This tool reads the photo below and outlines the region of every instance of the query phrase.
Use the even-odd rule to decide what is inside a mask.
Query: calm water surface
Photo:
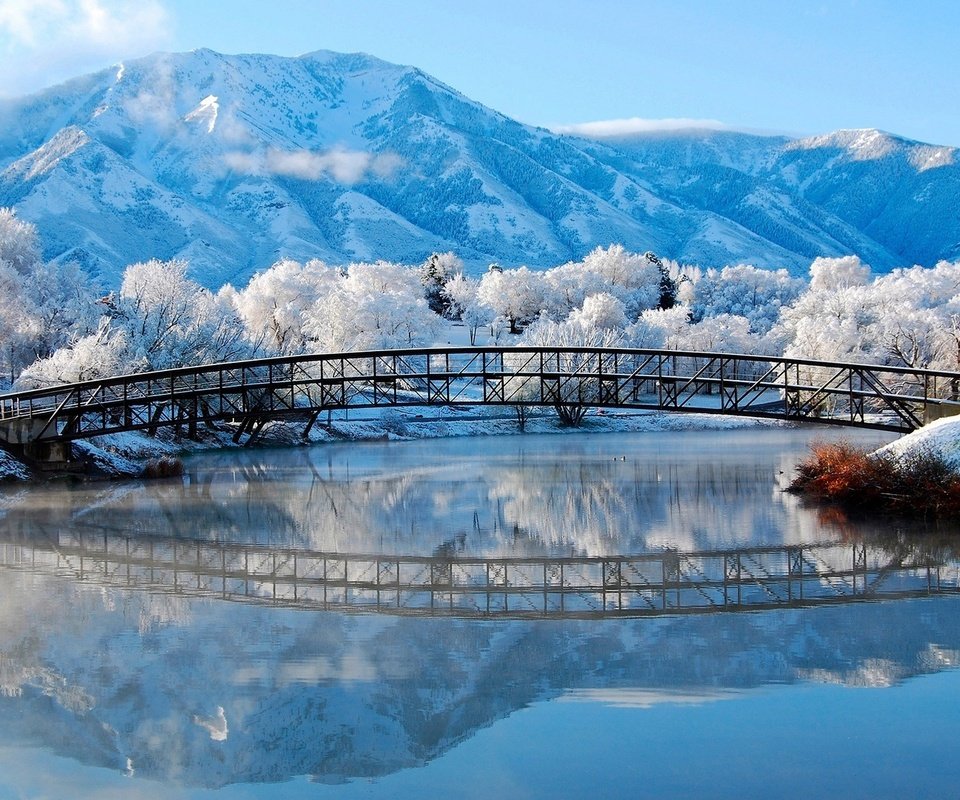
[[[814,797],[960,797],[960,595],[924,596],[934,562],[938,590],[958,587],[957,560],[952,532],[850,522],[803,507],[781,489],[812,439],[839,435],[824,429],[755,428],[729,431],[549,435],[362,444],[204,454],[189,458],[183,480],[5,489],[0,494],[0,798],[337,797]],[[505,586],[532,579],[553,586],[562,561],[568,594],[401,590],[401,584],[476,582]],[[745,610],[714,613],[734,564],[754,581],[739,598]],[[770,575],[797,555],[823,578],[777,582]],[[675,568],[687,587],[682,593],[642,588]],[[616,562],[631,590],[610,592],[605,571]],[[799,590],[831,602],[819,607],[792,607]],[[887,590],[890,600],[847,602],[859,592]],[[844,432],[845,436],[878,445],[887,435]],[[343,568],[354,583],[338,583]]]

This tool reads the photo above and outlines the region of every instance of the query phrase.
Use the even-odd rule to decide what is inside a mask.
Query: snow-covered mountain
[[[600,142],[565,136],[521,124],[472,101],[413,67],[396,66],[368,56],[317,52],[294,59],[262,55],[228,56],[203,50],[180,54],[156,54],[0,105],[0,205],[12,205],[39,228],[48,258],[76,259],[111,283],[127,263],[150,258],[188,258],[195,276],[206,284],[240,283],[281,256],[342,262],[380,258],[417,262],[433,251],[453,249],[473,268],[493,262],[550,267],[612,242],[705,266],[741,262],[803,270],[814,256],[857,253],[877,269],[960,257],[960,173],[955,150],[913,143],[874,131],[843,132],[802,141],[720,132],[689,132]]]

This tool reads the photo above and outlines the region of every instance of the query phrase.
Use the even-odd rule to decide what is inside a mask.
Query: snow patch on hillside
[[[955,148],[924,145],[918,145],[911,150],[909,156],[910,163],[920,172],[940,167],[955,165],[957,152]]]
[[[787,145],[787,150],[811,150],[825,148],[834,148],[844,150],[856,160],[878,160],[892,154],[897,148],[897,140],[887,133],[874,129],[854,129],[852,130],[841,130],[824,135],[805,138]]]
[[[201,124],[205,124],[207,132],[212,134],[215,129],[219,112],[219,107],[218,98],[214,95],[209,95],[202,100],[198,106],[184,117],[185,122],[197,122]]]
[[[4,171],[3,177],[21,180],[33,180],[45,174],[52,172],[61,162],[81,149],[90,142],[90,138],[83,130],[73,127],[69,127],[62,130],[46,143],[34,152],[15,162]]]
[[[31,476],[27,467],[5,451],[0,450],[0,482],[29,480]]]
[[[879,449],[875,453],[890,455],[897,458],[920,456],[930,452],[939,454],[955,471],[960,472],[960,417],[948,417],[933,422]]]

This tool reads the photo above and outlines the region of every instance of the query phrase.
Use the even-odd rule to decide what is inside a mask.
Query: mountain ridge
[[[472,100],[416,67],[395,65],[372,56],[319,50],[294,58],[256,54],[230,56],[202,49],[187,53],[153,54],[0,105],[0,206],[9,205],[38,226],[48,259],[75,260],[113,285],[126,264],[151,258],[189,258],[194,276],[212,288],[228,281],[240,283],[281,257],[324,259],[334,263],[378,259],[418,262],[434,251],[455,250],[474,272],[495,261],[509,265],[554,266],[611,243],[706,267],[745,262],[803,272],[815,256],[856,253],[879,270],[960,257],[960,174],[955,151],[869,130],[795,139],[717,130],[588,139],[521,124]]]

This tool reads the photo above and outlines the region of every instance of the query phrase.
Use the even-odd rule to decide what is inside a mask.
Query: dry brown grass
[[[954,472],[938,452],[928,451],[897,459],[891,456],[870,454],[865,450],[843,441],[834,443],[815,443],[811,448],[811,456],[797,467],[798,474],[788,490],[822,501],[837,504],[847,510],[865,513],[893,513],[907,515],[946,516],[960,516],[960,475]]]
[[[145,478],[163,478],[181,476],[184,470],[182,461],[178,458],[170,457],[163,457],[159,459],[151,461],[145,465],[141,476]]]

